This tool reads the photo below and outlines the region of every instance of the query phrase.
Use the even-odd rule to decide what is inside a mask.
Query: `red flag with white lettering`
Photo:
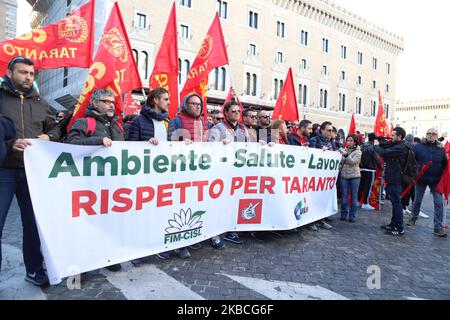
[[[177,112],[179,104],[178,97],[178,74],[179,70],[178,55],[178,39],[177,30],[176,5],[174,1],[166,28],[163,37],[162,43],[155,60],[154,68],[150,78],[149,87],[152,90],[158,87],[162,87],[168,90],[170,102],[169,109],[169,118],[174,118]]]
[[[9,61],[16,56],[22,56],[31,59],[34,63],[34,69],[48,69],[66,67],[73,67],[88,68],[92,61],[94,34],[94,13],[95,1],[93,0],[84,5],[64,19],[49,25],[35,29],[28,33],[16,38],[0,42],[0,75],[5,75]]]
[[[123,108],[122,94],[129,92],[136,88],[142,88],[142,84],[134,58],[126,30],[119,7],[116,1],[107,22],[94,61],[90,69],[86,83],[77,105],[72,119],[69,125],[69,130],[75,120],[84,116],[86,108],[89,104],[90,97],[95,89],[109,89],[115,93],[116,99],[116,114],[121,116]]]
[[[291,121],[299,120],[299,116],[296,96],[293,78],[291,67],[288,72],[287,76],[282,89],[278,98],[272,117],[272,119],[278,120]]]
[[[189,71],[187,80],[181,92],[180,97],[181,101],[187,94],[192,93],[200,94],[203,98],[204,102],[206,102],[206,96],[208,85],[208,75],[213,69],[229,63],[229,61],[219,17],[217,12],[215,17],[205,38],[198,53],[196,58]],[[206,119],[207,114],[206,103],[204,103],[204,110],[203,115]]]

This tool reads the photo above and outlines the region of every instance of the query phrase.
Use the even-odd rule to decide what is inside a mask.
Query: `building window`
[[[371,101],[371,117],[376,117],[376,101]]]
[[[341,58],[343,59],[347,59],[347,47],[345,45],[341,45]]]
[[[256,56],[257,55],[256,46],[255,44],[249,44],[248,54],[254,56]]]
[[[322,41],[322,51],[326,53],[330,52],[329,51],[329,40],[325,38],[323,38]]]
[[[376,89],[376,87],[377,85],[375,80],[373,80],[372,85],[372,89]]]
[[[387,119],[389,119],[389,104],[385,104],[384,107],[384,111]]]
[[[328,96],[328,91],[324,89],[320,89],[320,100],[319,104],[320,108],[325,108],[326,110],[327,106]]]
[[[302,30],[301,33],[301,44],[305,46],[308,46],[308,31]]]
[[[254,74],[252,76],[252,86],[253,84],[252,91],[252,96],[255,96],[256,98],[257,92],[257,76],[258,75]]]
[[[147,26],[146,19],[146,15],[141,13],[136,13],[136,18],[135,27],[145,29]]]
[[[307,103],[307,97],[308,93],[307,86],[305,85],[301,85],[300,83],[298,93],[298,103],[303,104],[305,107]]]
[[[362,52],[358,52],[357,57],[357,63],[360,65],[364,64],[363,63],[363,54]]]
[[[285,37],[285,23],[283,22],[277,21],[277,36],[283,38]]]
[[[245,93],[246,95],[250,95],[251,89],[251,75],[248,71],[246,74],[246,82]]]
[[[71,5],[72,1],[71,0],[67,0],[66,2],[66,6],[69,7]]]
[[[386,63],[386,70],[387,74],[390,74],[391,70],[391,66],[390,63]]]
[[[278,89],[279,83],[278,79],[274,79],[274,99],[277,99],[278,97]]]
[[[185,6],[190,8],[191,6],[191,0],[179,0],[178,2],[180,5]]]
[[[386,93],[389,93],[389,88],[390,90],[389,84],[386,84],[386,90],[385,88]]]
[[[223,67],[219,68],[215,68],[214,71],[214,81],[212,85],[212,87],[215,89],[213,90],[225,91],[226,79],[226,69]]]
[[[300,69],[303,70],[307,70],[307,60],[303,58],[302,60],[301,58]]]
[[[253,11],[249,11],[249,27],[256,29],[258,28],[258,13],[257,13]]]
[[[66,66],[63,70],[63,87],[67,87],[68,85],[68,78],[69,74],[68,69]]]
[[[377,65],[378,59],[374,57],[373,60],[373,69],[376,70],[377,70]]]
[[[346,80],[346,72],[345,71],[341,71],[341,80],[344,80],[342,81]]]
[[[346,95],[342,93],[339,93],[339,111],[345,112],[346,108]]]
[[[217,9],[220,18],[227,19],[227,7],[228,5],[226,1],[218,0],[217,1]]]
[[[182,84],[187,78],[190,68],[190,61],[186,59],[182,61],[180,59],[179,62],[179,66],[180,70],[179,75],[179,84]]]
[[[360,97],[356,97],[356,101],[355,112],[357,114],[362,114],[362,98]]]
[[[184,39],[188,39],[189,37],[189,27],[186,25],[181,24],[180,26],[181,34],[181,38]]]
[[[357,85],[362,85],[362,76],[358,75],[357,78]]]
[[[281,52],[277,52],[276,63],[281,64],[284,62],[283,55],[283,53]]]
[[[148,55],[146,51],[141,51],[140,55],[142,56],[142,59],[138,59],[140,60],[139,69],[140,76],[145,79],[147,79],[148,75]]]
[[[133,54],[135,59],[136,65],[140,65],[137,63],[139,62],[138,51],[134,49],[132,49]]]
[[[325,76],[328,74],[327,66],[325,65],[323,65],[322,70],[322,75]]]

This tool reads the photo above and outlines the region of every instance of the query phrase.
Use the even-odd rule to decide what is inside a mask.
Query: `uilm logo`
[[[262,199],[242,199],[239,201],[238,218],[238,224],[261,224],[262,208]]]

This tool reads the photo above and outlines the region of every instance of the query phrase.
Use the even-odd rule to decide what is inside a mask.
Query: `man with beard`
[[[288,144],[291,145],[307,147],[309,146],[309,138],[312,133],[312,122],[308,120],[302,120],[298,126],[298,128],[294,131],[288,135]]]
[[[256,112],[250,109],[245,109],[242,116],[244,126],[246,127],[249,133],[249,141],[252,142],[257,142],[257,116]]]
[[[0,240],[10,206],[15,194],[19,205],[23,229],[23,254],[26,271],[26,281],[30,282],[37,286],[43,286],[48,285],[49,281],[43,266],[43,257],[40,250],[40,241],[38,233],[24,166],[23,155],[24,149],[32,145],[28,139],[36,139],[58,141],[59,137],[57,133],[53,135],[49,133],[56,125],[54,117],[48,105],[39,95],[33,87],[34,75],[34,62],[29,59],[20,56],[14,58],[9,62],[7,72],[0,86],[0,115],[10,118],[18,132],[10,139],[6,140],[6,156],[0,167]],[[1,242],[0,244],[0,268],[1,266]]]

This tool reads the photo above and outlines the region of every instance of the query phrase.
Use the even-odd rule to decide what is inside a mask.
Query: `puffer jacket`
[[[361,177],[359,165],[360,164],[362,152],[359,146],[355,148],[346,148],[348,155],[342,157],[341,168],[340,174],[342,179],[353,179]]]
[[[317,135],[310,139],[309,143],[311,148],[321,149],[325,149],[330,151],[334,151],[338,150],[338,148],[335,142],[336,141],[329,140],[325,138],[322,134],[320,130],[319,130]]]
[[[10,118],[0,115],[0,165],[3,161],[6,154],[6,148],[5,141],[13,139],[16,135],[16,130],[13,122]]]
[[[448,160],[445,153],[445,150],[442,144],[436,141],[435,143],[430,143],[423,139],[422,143],[417,144],[413,146],[413,149],[418,166],[419,170],[428,162],[431,161],[431,164],[429,168],[420,179],[419,182],[424,184],[433,185],[438,184],[445,169],[448,164]]]
[[[88,123],[86,118],[80,118],[75,121],[71,128],[66,141],[68,144],[83,145],[103,145],[103,138],[107,137],[113,141],[124,141],[123,129],[113,120],[101,115],[90,105],[85,113],[86,117],[91,117],[96,120],[95,131],[90,137],[87,133],[87,127]]]
[[[41,98],[34,88],[23,94],[17,91],[8,77],[5,77],[0,84],[0,114],[8,117],[12,120],[16,127],[17,131],[16,137],[6,142],[7,154],[1,167],[8,168],[24,168],[23,156],[23,152],[17,152],[13,151],[12,147],[16,139],[36,139],[39,135],[48,133],[56,127],[56,122],[51,110],[46,101]],[[51,141],[58,141],[60,136],[57,134],[50,136]]]
[[[126,141],[147,141],[150,139],[155,137],[155,130],[153,120],[158,121],[164,121],[167,130],[168,124],[168,112],[162,113],[156,111],[151,107],[146,105],[140,110],[140,115],[133,120],[129,125],[127,129],[127,134]]]

